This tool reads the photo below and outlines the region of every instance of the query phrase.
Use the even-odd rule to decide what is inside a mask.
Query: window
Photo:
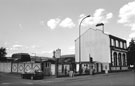
[[[117,53],[115,51],[113,55],[114,59],[114,66],[117,66]]]
[[[111,45],[114,46],[114,41],[115,40],[111,39]]]
[[[119,64],[121,67],[121,53],[119,53],[118,58]]]
[[[120,48],[123,48],[122,42],[120,42]]]
[[[117,66],[119,66],[119,57],[117,55]]]
[[[49,62],[46,62],[45,65],[46,68],[49,68],[50,65]]]
[[[121,64],[123,67],[123,53],[121,56]]]
[[[126,58],[124,53],[123,56],[123,65],[126,66]]]
[[[112,59],[112,63],[111,63],[113,67],[114,65],[114,57],[113,55],[111,61]]]
[[[118,42],[118,40],[116,40],[116,47],[119,47]]]

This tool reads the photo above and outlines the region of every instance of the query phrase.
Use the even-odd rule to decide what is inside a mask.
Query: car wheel
[[[31,80],[34,80],[34,76],[31,76]]]

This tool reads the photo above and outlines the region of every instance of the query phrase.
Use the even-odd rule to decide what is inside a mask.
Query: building
[[[60,76],[68,76],[68,74],[70,70],[74,70],[75,68],[75,55],[74,54],[71,54],[67,55],[61,55],[60,58],[57,58],[56,67],[56,72],[58,73],[55,75],[59,77]]]
[[[31,61],[35,63],[40,63],[41,69],[43,71],[44,75],[48,75],[46,76],[51,75],[55,75],[55,59],[50,57],[46,57],[36,56],[31,56]]]
[[[80,63],[90,62],[90,57],[92,57],[94,61],[100,62],[102,63],[102,67],[104,71],[105,69],[106,68],[111,71],[123,70],[127,70],[128,69],[127,64],[127,51],[126,40],[117,37],[112,35],[109,35],[105,33],[101,30],[95,29],[88,29],[86,32],[81,35],[81,38],[80,36],[81,41],[80,45],[79,44],[79,39],[76,39],[75,42],[75,56],[76,62],[82,62]],[[81,50],[81,56],[79,59],[79,46],[80,46]]]
[[[126,40],[124,40],[120,38],[110,35],[109,34],[110,39],[110,43],[111,57],[111,70],[126,70],[127,68],[127,47]]]
[[[12,56],[13,61],[20,62],[22,62],[31,61],[30,56],[28,53],[14,53]]]

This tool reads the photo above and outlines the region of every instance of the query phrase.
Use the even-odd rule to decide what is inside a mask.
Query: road
[[[107,75],[103,74],[91,75],[85,76],[87,75],[83,76],[78,76],[71,78],[72,77],[56,78],[46,78],[42,80],[33,80],[25,79],[21,79],[20,75],[12,74],[0,73],[0,86],[135,86],[135,72],[131,72],[131,71],[129,72],[125,72],[111,73]]]

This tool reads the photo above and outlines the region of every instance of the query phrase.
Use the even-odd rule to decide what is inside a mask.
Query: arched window
[[[119,66],[121,66],[121,53],[118,54]]]
[[[123,55],[123,64],[125,67],[126,63],[126,58],[124,53]]]
[[[114,57],[114,66],[117,66],[117,53],[115,51],[113,55]]]
[[[112,66],[114,66],[114,56],[112,52],[112,56],[111,61]]]
[[[121,64],[123,67],[123,54],[121,54]]]

